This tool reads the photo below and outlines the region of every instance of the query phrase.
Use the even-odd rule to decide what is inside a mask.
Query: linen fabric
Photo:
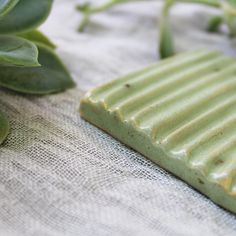
[[[75,9],[75,5],[81,1],[55,0],[52,13],[41,29],[58,45],[57,51],[76,82],[77,87],[60,94],[39,97],[19,94],[1,88],[0,109],[6,113],[11,122],[11,133],[0,150],[0,236],[7,236],[146,236],[197,236],[201,235],[212,236],[236,236],[236,219],[234,215],[221,208],[183,182],[134,151],[123,145],[107,134],[81,119],[78,112],[80,99],[86,91],[98,85],[155,62],[159,59],[157,51],[159,16],[161,1],[146,1],[120,5],[106,12],[94,15],[84,33],[76,32],[82,16]],[[171,17],[177,50],[181,51],[199,48],[218,49],[230,55],[235,55],[236,42],[223,34],[210,34],[205,31],[210,14],[216,14],[212,9],[193,5],[181,4],[173,8]],[[95,1],[99,4],[103,1]]]

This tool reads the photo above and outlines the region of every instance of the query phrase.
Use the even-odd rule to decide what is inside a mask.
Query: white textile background
[[[52,14],[42,28],[58,46],[58,52],[79,86],[64,93],[43,97],[21,95],[1,89],[0,109],[7,113],[12,127],[11,133],[4,145],[0,149],[0,236],[150,236],[231,236],[236,235],[236,219],[234,215],[222,209],[184,183],[135,152],[126,147],[105,133],[82,120],[77,112],[81,96],[90,88],[156,61],[158,57],[156,52],[157,42],[157,14],[161,4],[153,2],[135,3],[119,6],[108,12],[94,16],[93,21],[82,35],[76,32],[81,17],[73,8],[78,1],[73,0],[55,0]],[[204,30],[206,23],[205,13],[208,9],[180,5],[173,10],[173,23],[179,50],[207,47],[220,49],[231,55],[235,54],[233,47],[236,43],[223,35],[207,34]]]

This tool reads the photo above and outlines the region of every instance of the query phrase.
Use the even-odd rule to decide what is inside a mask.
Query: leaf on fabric
[[[0,34],[16,33],[19,32],[26,31],[37,27],[45,21],[49,14],[52,6],[52,0],[20,0],[18,4],[6,15],[0,20]]]
[[[61,61],[57,56],[52,49],[41,44],[37,44],[39,51],[39,62],[41,65],[41,67],[28,67],[30,68],[22,67],[23,68],[18,67],[0,66],[0,86],[19,92],[23,93],[43,95],[44,94],[48,94],[63,91],[70,88],[74,87],[75,85],[70,75]]]
[[[37,43],[41,43],[53,49],[57,48],[56,47],[56,46],[53,42],[52,43],[50,39],[41,32],[38,30],[31,30],[33,31],[28,31],[23,33],[17,34],[18,36],[22,37],[31,41],[33,41]]]
[[[40,66],[37,59],[38,59],[38,51],[37,46],[33,43],[25,39],[13,36],[0,36],[0,65],[15,66],[25,66],[29,67]]]

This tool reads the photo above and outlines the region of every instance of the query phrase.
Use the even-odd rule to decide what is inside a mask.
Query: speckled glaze
[[[87,94],[81,101],[80,112],[82,117],[149,158],[153,161],[176,175],[209,197],[215,202],[236,214],[236,61],[217,52],[211,52],[203,50],[181,54],[139,71],[96,88]]]

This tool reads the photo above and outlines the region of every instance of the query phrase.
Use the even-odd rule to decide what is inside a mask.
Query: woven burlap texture
[[[97,85],[154,62],[158,59],[157,50],[157,25],[160,2],[150,1],[121,5],[107,12],[94,16],[91,23],[84,33],[80,34],[76,31],[82,16],[74,8],[79,1],[55,0],[52,14],[42,28],[58,46],[57,51],[77,83],[77,88],[58,94],[42,97],[22,95],[1,89],[0,109],[7,113],[11,123],[11,134],[0,150],[0,236],[135,236],[197,236],[201,235],[212,236],[236,236],[236,219],[234,215],[222,209],[184,183],[134,151],[126,147],[108,135],[81,119],[78,112],[80,99],[86,91]],[[183,50],[197,48],[217,48],[233,55],[235,43],[224,35],[209,34],[204,31],[206,26],[208,9],[191,6],[179,5],[173,9],[172,20],[175,31],[177,48]]]

